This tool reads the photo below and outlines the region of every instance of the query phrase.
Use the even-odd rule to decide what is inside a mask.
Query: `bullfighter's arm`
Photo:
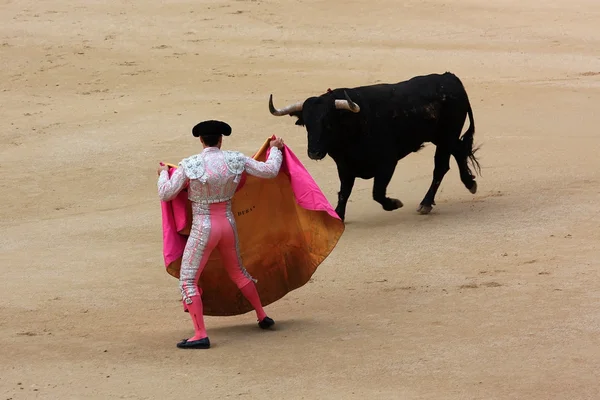
[[[180,165],[180,167],[176,169],[170,178],[169,177],[168,172],[164,170],[160,173],[157,184],[159,197],[161,201],[169,201],[175,198],[184,187],[188,180],[183,169]]]
[[[262,162],[255,160],[250,157],[246,157],[245,166],[245,170],[251,175],[256,176],[262,178],[275,178],[278,174],[282,163],[283,157],[281,150],[276,147],[271,147],[269,156],[266,162]]]

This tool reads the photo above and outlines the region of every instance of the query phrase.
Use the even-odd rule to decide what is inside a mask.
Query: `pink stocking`
[[[260,322],[267,316],[263,308],[254,282],[250,281],[249,283],[242,287],[240,289],[242,293],[245,297],[252,305],[256,312],[257,317]]]
[[[201,297],[200,295],[196,295],[190,297],[193,303],[187,304],[187,308],[192,319],[195,330],[195,335],[187,340],[189,341],[193,341],[208,337],[207,336],[203,316],[203,307]]]

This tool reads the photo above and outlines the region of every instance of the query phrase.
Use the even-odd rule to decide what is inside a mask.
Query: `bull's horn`
[[[348,94],[344,90],[344,94],[346,98],[346,100],[335,100],[335,103],[336,109],[345,109],[355,113],[357,113],[360,111],[360,107],[355,103],[352,101]]]
[[[301,111],[303,106],[303,102],[299,102],[288,106],[281,109],[276,109],[273,105],[273,96],[271,93],[269,100],[269,109],[271,114],[276,116],[280,116],[287,115],[293,112]]]

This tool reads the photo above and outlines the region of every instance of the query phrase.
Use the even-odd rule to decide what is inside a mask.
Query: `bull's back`
[[[445,125],[444,119],[451,115],[463,114],[466,118],[468,102],[462,82],[452,73],[421,75],[393,84],[380,84],[365,88],[364,99],[371,111],[369,115],[382,134],[385,139],[389,140],[389,144],[397,149],[399,159],[422,148],[423,143],[431,142],[437,144],[445,133],[440,131],[440,127]]]
[[[372,108],[379,109],[386,106],[392,106],[392,108],[409,108],[421,105],[422,103],[445,99],[460,96],[464,93],[464,88],[459,78],[455,74],[448,72],[441,74],[436,73],[427,75],[416,76],[404,81],[393,83],[383,83],[356,87],[351,89],[343,89],[349,92],[350,97],[367,104]]]

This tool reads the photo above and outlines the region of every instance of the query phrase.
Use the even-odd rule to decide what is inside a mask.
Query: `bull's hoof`
[[[403,203],[398,199],[389,198],[387,202],[386,200],[384,207],[383,206],[384,210],[388,211],[392,211],[403,207]]]
[[[478,186],[477,187],[477,182],[475,181],[474,180],[473,185],[469,190],[470,193],[475,194],[476,194]]]
[[[425,205],[421,204],[418,208],[417,211],[419,214],[424,215],[428,214],[432,211],[433,207],[430,205]]]
[[[403,203],[398,199],[391,199],[394,204],[397,210],[398,209],[403,207]]]

